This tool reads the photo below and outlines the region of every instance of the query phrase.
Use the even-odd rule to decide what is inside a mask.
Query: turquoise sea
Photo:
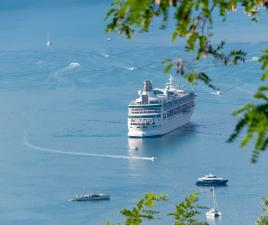
[[[229,186],[216,189],[217,203],[223,215],[221,219],[209,224],[232,225],[240,224],[252,225],[260,214],[262,197],[268,196],[267,161],[267,153],[263,154],[256,166],[250,163],[252,144],[240,151],[239,143],[227,144],[226,141],[237,120],[230,113],[250,100],[260,81],[261,69],[255,58],[261,54],[260,50],[268,47],[267,16],[256,26],[241,14],[231,15],[229,20],[216,29],[215,36],[216,41],[224,37],[229,41],[228,48],[242,48],[248,52],[247,61],[239,66],[225,66],[213,63],[209,58],[197,64],[195,68],[207,72],[213,79],[214,84],[225,93],[219,96],[211,95],[208,88],[200,84],[194,87],[197,97],[197,105],[190,123],[186,126],[162,137],[141,139],[127,138],[127,108],[129,101],[135,99],[144,79],[150,79],[154,87],[162,87],[169,76],[163,73],[162,59],[166,57],[185,57],[187,61],[193,57],[183,52],[182,43],[170,45],[168,34],[159,30],[155,23],[150,34],[139,34],[130,42],[111,33],[109,42],[103,31],[105,26],[103,19],[106,11],[109,7],[111,1],[60,1],[0,0],[0,150],[0,225],[100,225],[111,219],[115,223],[121,221],[120,209],[133,206],[146,192],[167,193],[171,201],[159,204],[159,209],[165,213],[174,210],[175,204],[194,191],[200,193],[199,204],[210,207],[213,201],[208,189],[195,187],[196,178],[211,172],[229,179]],[[68,201],[78,193],[102,192],[111,194],[111,201],[78,203]],[[50,33],[51,48],[45,46],[48,31]],[[177,79],[178,84],[192,89],[184,80]],[[146,224],[164,224],[160,219]],[[148,157],[157,157],[156,161],[145,160]],[[205,220],[205,209],[199,219]],[[138,151],[132,151],[133,146],[138,146]],[[136,155],[140,159],[132,159]]]

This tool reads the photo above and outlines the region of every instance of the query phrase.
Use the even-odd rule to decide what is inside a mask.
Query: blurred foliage
[[[144,197],[137,202],[136,206],[131,209],[125,209],[121,210],[121,214],[125,217],[124,225],[139,225],[143,224],[144,220],[152,220],[157,219],[161,220],[162,218],[156,217],[160,212],[153,210],[156,201],[166,201],[168,200],[166,195],[160,194],[151,193],[147,193]],[[205,222],[201,222],[196,219],[196,216],[200,214],[199,209],[204,208],[196,205],[198,198],[198,194],[192,193],[176,206],[175,212],[170,213],[166,216],[170,216],[174,217],[174,225],[209,225]],[[112,225],[112,222],[106,222],[106,225]],[[117,225],[122,225],[121,223],[117,223]]]
[[[196,193],[192,193],[192,194],[184,199],[185,200],[176,205],[176,208],[174,212],[167,214],[170,216],[174,217],[175,220],[174,225],[205,225],[208,223],[201,222],[196,219],[197,215],[201,214],[200,213],[200,209],[203,209],[204,207],[197,206],[196,204],[198,200],[198,194]]]
[[[234,131],[231,135],[228,141],[231,142],[242,132],[242,130],[246,128],[246,134],[241,142],[241,148],[248,144],[250,140],[251,140],[256,136],[255,148],[253,152],[252,159],[253,163],[257,162],[258,157],[260,153],[266,149],[268,144],[268,136],[267,132],[268,124],[268,98],[267,94],[268,90],[268,85],[264,85],[260,86],[254,96],[254,97],[258,103],[250,103],[246,104],[242,107],[233,113],[233,115],[238,115],[242,114],[242,115],[237,124]],[[265,49],[263,56],[259,60],[262,64],[262,69],[265,70],[268,65],[268,49]],[[263,73],[261,80],[266,80],[268,76],[268,71]]]
[[[237,50],[233,49],[228,52],[224,50],[225,42],[223,41],[215,45],[211,40],[213,33],[213,21],[215,17],[220,17],[224,22],[230,13],[234,13],[238,10],[242,10],[252,21],[257,23],[259,19],[259,13],[261,9],[268,9],[268,0],[114,0],[106,16],[107,23],[106,32],[115,32],[128,38],[132,38],[136,31],[143,32],[148,32],[154,19],[158,18],[161,22],[160,29],[165,29],[172,19],[175,25],[171,34],[171,41],[174,42],[179,38],[186,40],[185,51],[194,53],[194,61],[199,61],[209,56],[217,62],[225,65],[234,64],[245,61],[246,52],[240,49]],[[233,141],[240,135],[242,130],[246,130],[246,133],[240,145],[244,146],[252,139],[256,140],[255,147],[252,158],[252,163],[257,161],[259,153],[266,149],[268,141],[268,137],[266,131],[268,127],[267,116],[267,92],[268,86],[264,85],[259,88],[254,96],[254,103],[248,103],[234,113],[234,115],[239,115],[240,118],[232,135],[230,136],[229,141]],[[175,68],[176,73],[184,78],[194,85],[199,80],[213,89],[216,89],[208,75],[201,71],[197,71],[191,67],[191,64],[180,58],[174,59],[165,59],[163,62],[165,66],[164,72],[168,72]],[[265,50],[263,55],[260,59],[261,67],[265,72],[260,79],[265,82],[268,75],[268,71],[265,70],[268,64],[268,50]]]
[[[263,214],[257,219],[256,224],[257,225],[268,225],[268,199],[263,198],[265,199],[262,200],[263,206],[263,210],[262,208]]]

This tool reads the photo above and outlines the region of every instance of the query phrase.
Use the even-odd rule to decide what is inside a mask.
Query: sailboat
[[[213,208],[211,208],[207,213],[206,211],[206,216],[209,218],[216,218],[221,216],[222,214],[221,212],[216,209],[216,198],[215,194],[214,187],[210,189],[212,191],[213,199]]]
[[[51,45],[50,39],[50,35],[48,31],[48,33],[46,45],[48,47],[52,46]]]

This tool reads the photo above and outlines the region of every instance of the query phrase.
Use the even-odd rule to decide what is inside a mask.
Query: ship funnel
[[[144,92],[152,92],[152,85],[150,81],[149,80],[145,80],[147,81],[144,81]]]

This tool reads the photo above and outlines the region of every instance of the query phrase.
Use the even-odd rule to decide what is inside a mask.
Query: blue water
[[[176,203],[194,191],[201,192],[199,205],[212,206],[211,196],[206,189],[194,186],[196,178],[211,172],[230,179],[228,187],[216,189],[218,205],[223,214],[221,220],[209,223],[222,225],[239,224],[252,225],[260,212],[260,199],[268,195],[267,163],[267,154],[263,153],[257,165],[250,164],[252,145],[241,151],[238,143],[230,144],[225,143],[237,120],[230,115],[232,111],[249,100],[259,84],[260,69],[258,63],[250,59],[260,55],[260,50],[267,47],[268,42],[263,42],[268,33],[264,29],[265,19],[255,28],[250,21],[229,21],[219,30],[218,39],[224,32],[231,43],[229,48],[245,48],[248,52],[247,62],[238,66],[224,66],[213,63],[209,60],[199,63],[196,68],[205,71],[213,78],[214,83],[225,93],[220,96],[212,96],[207,88],[200,84],[195,87],[197,95],[197,105],[190,124],[163,137],[140,139],[127,139],[127,106],[129,101],[137,97],[137,92],[142,86],[143,80],[148,79],[152,80],[154,87],[162,87],[168,77],[162,73],[163,67],[160,63],[164,57],[183,56],[191,60],[191,56],[183,53],[183,48],[168,44],[168,35],[154,27],[152,33],[145,35],[139,35],[131,42],[111,34],[111,41],[106,41],[107,35],[103,34],[104,25],[103,18],[110,1],[95,1],[42,1],[38,4],[31,1],[1,1],[0,28],[0,122],[1,126],[0,135],[0,224],[11,225],[55,225],[59,224],[72,225],[99,225],[110,219],[115,223],[122,220],[119,211],[125,207],[131,207],[144,193],[154,191],[168,194],[171,200],[158,206],[165,212],[172,211]],[[78,203],[68,201],[77,194],[89,192],[105,192],[111,195],[111,201]],[[47,32],[50,32],[52,45],[50,49],[45,48]],[[239,34],[225,33],[229,25],[233,29],[236,23]],[[157,161],[149,161],[147,157],[157,157]],[[205,220],[205,211],[201,212],[200,219]],[[145,224],[163,224],[160,220]],[[133,66],[138,68],[132,72],[127,69]],[[130,149],[134,146],[138,146],[138,152]],[[103,57],[107,53],[111,54],[109,58]],[[252,40],[253,31],[257,36]]]

